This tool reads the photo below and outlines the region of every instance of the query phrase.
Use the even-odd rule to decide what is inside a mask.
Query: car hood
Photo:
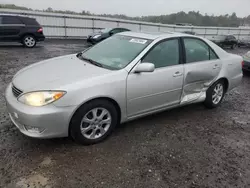
[[[14,77],[12,82],[14,86],[24,91],[47,90],[55,90],[63,88],[63,86],[75,83],[76,82],[83,81],[89,79],[95,78],[107,74],[114,72],[113,71],[96,66],[84,61],[77,58],[75,53],[71,55],[63,56],[46,60],[29,66],[19,71]]]

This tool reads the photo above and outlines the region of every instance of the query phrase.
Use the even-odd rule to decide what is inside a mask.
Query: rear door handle
[[[176,77],[184,75],[182,74],[184,73],[178,71],[174,73],[173,77]]]

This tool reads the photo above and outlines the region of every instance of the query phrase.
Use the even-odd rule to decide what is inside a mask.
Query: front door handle
[[[178,71],[174,73],[173,77],[176,77],[184,75],[182,74],[184,73]]]
[[[213,69],[217,69],[219,67],[218,64],[215,64],[213,68]]]

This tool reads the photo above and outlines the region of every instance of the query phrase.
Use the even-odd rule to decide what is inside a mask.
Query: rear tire
[[[113,104],[106,100],[97,99],[97,100],[92,101],[85,104],[78,109],[75,113],[71,120],[69,130],[70,136],[78,143],[85,145],[89,145],[98,143],[102,141],[108,137],[112,132],[118,123],[118,113],[115,106]]]
[[[36,40],[34,36],[30,35],[25,35],[27,36],[24,36],[22,40],[22,45],[23,43],[24,47],[28,48],[32,48],[36,46]]]
[[[211,109],[214,108],[218,107],[221,103],[224,97],[225,93],[225,82],[223,80],[219,80],[216,82],[211,86],[209,88],[206,93],[206,98],[204,104],[206,107]]]

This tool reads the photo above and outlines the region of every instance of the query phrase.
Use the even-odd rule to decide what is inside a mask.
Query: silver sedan
[[[126,32],[114,36],[80,53],[55,58],[43,61],[24,68],[16,74],[6,90],[6,96],[7,106],[11,120],[23,134],[31,137],[44,138],[65,137],[70,136],[80,143],[85,144],[93,144],[104,140],[114,129],[118,124],[160,111],[193,103],[203,102],[209,108],[214,108],[220,105],[226,92],[230,91],[241,83],[242,77],[242,57],[230,54],[226,52],[209,40],[195,36],[177,33],[153,34]]]

